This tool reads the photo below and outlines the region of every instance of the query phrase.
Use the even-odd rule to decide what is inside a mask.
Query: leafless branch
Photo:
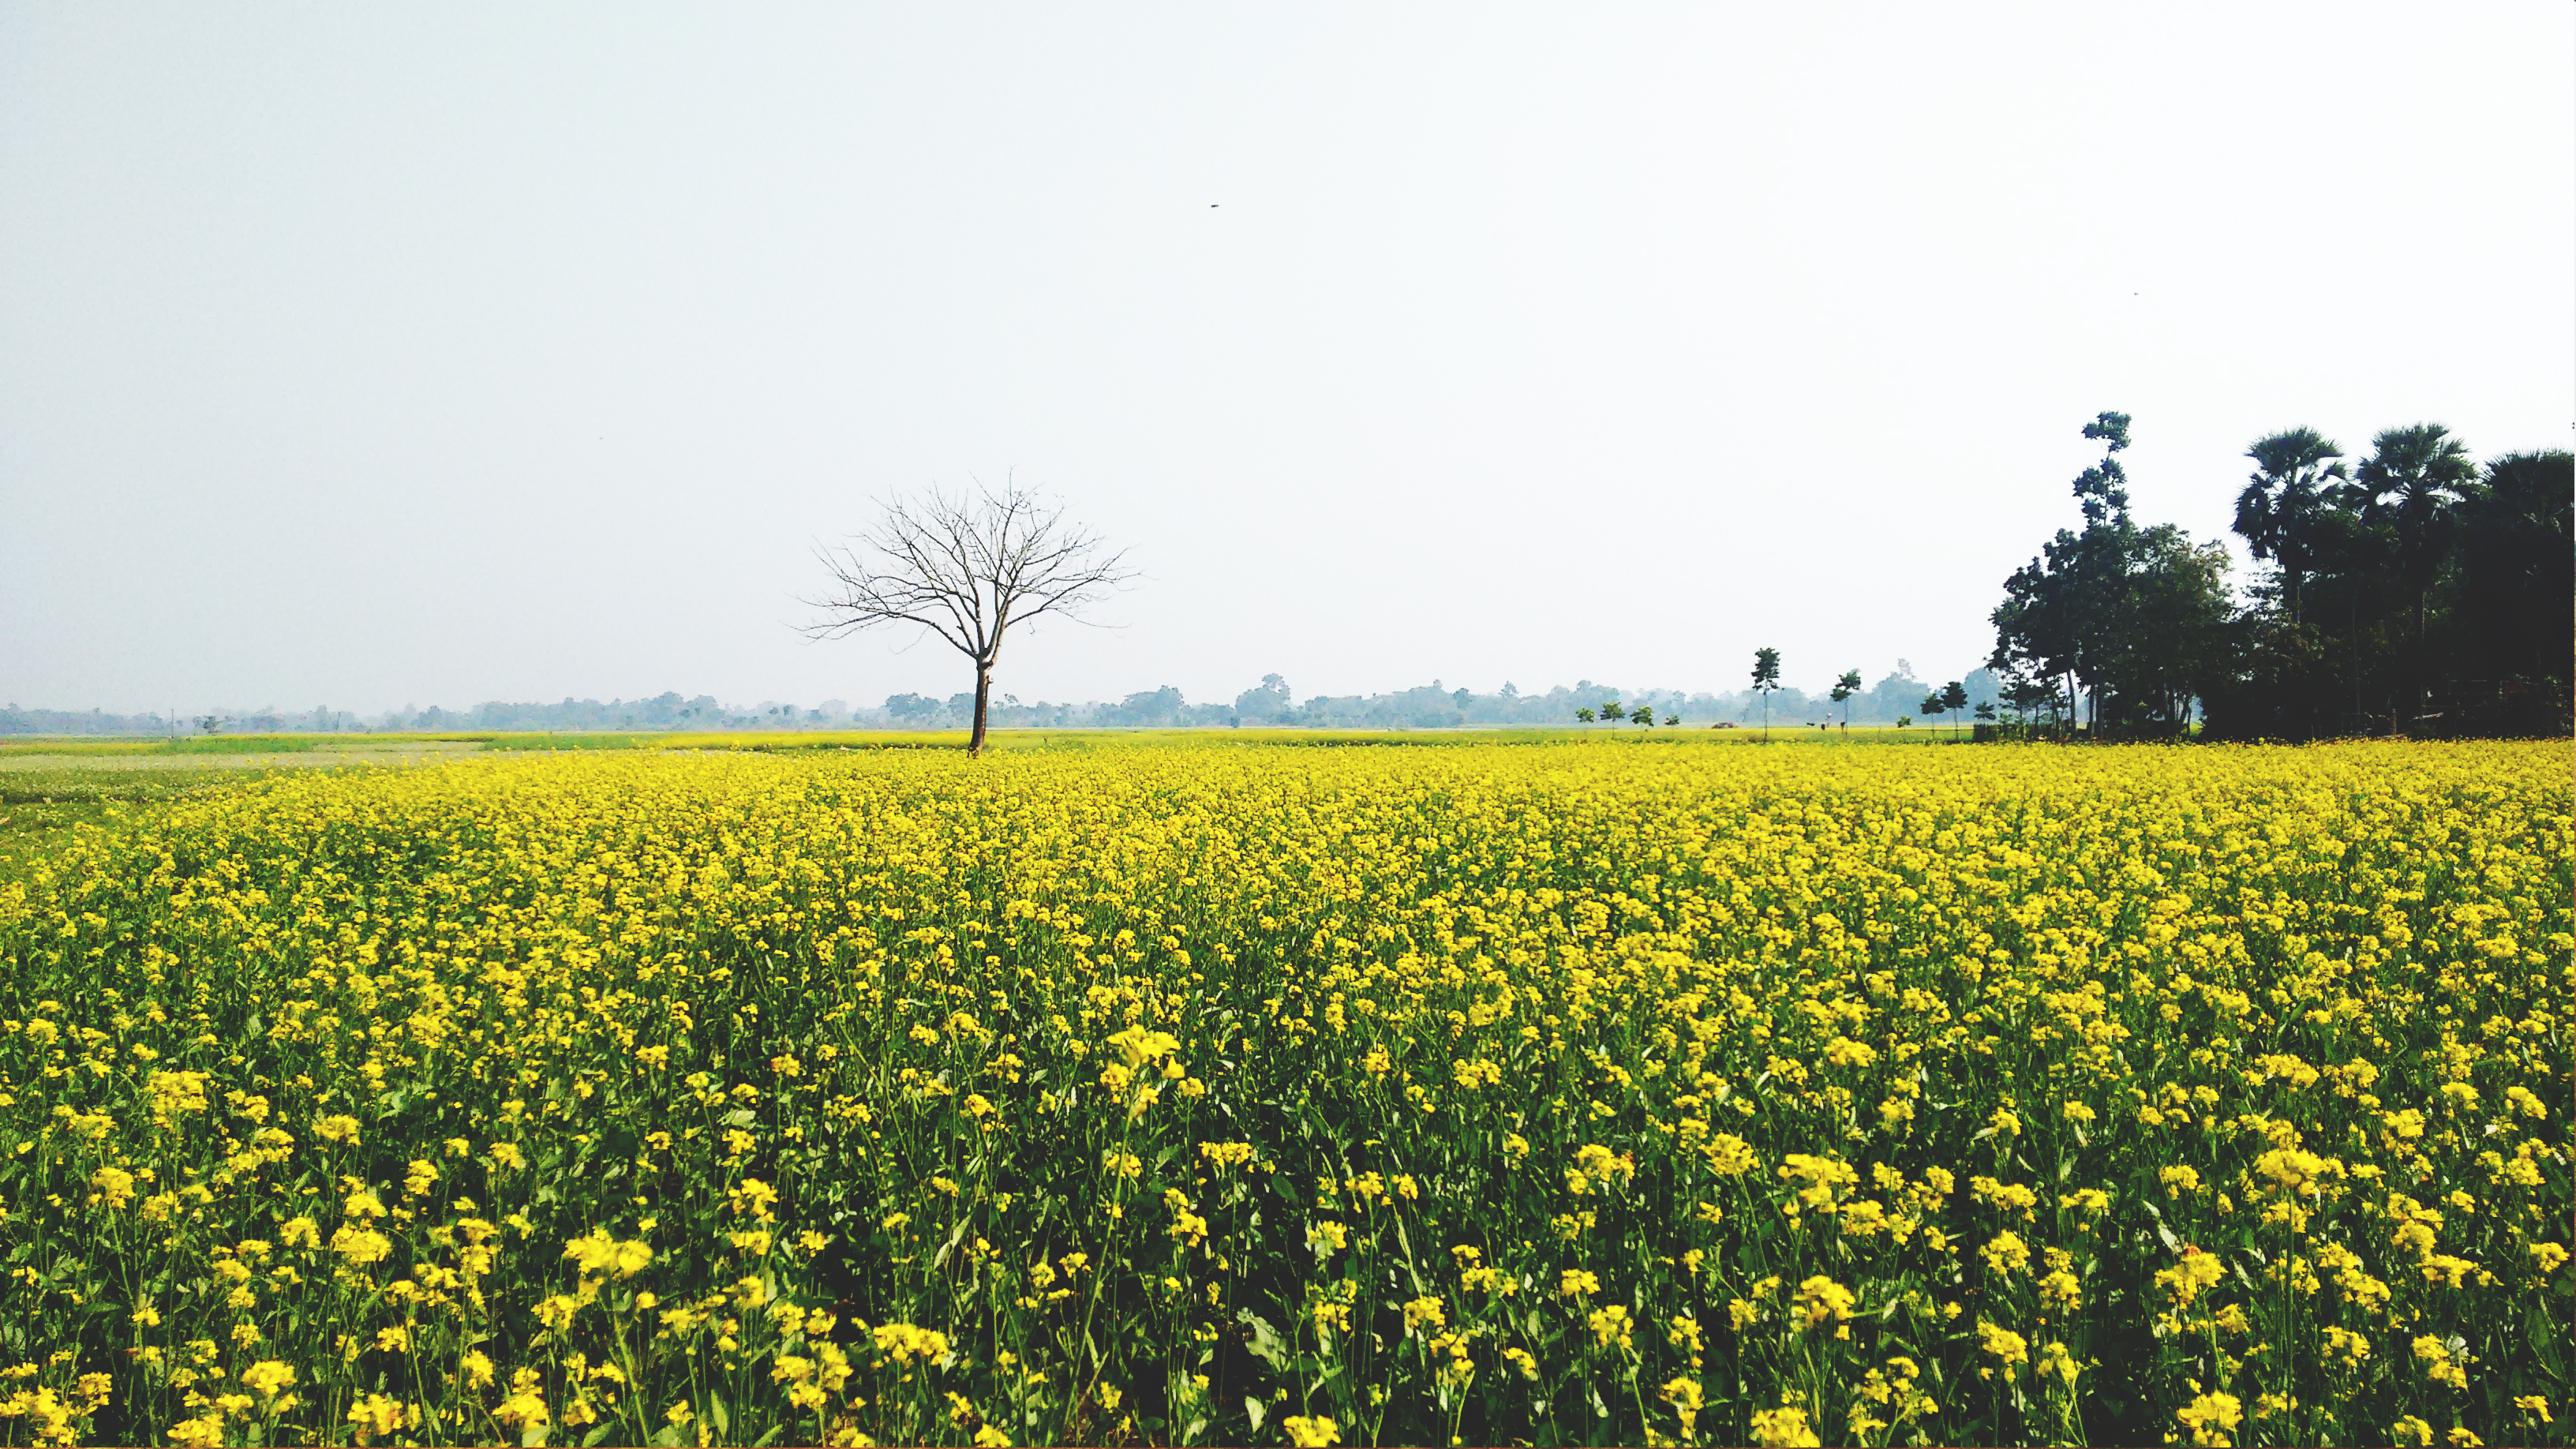
[[[855,537],[856,547],[816,547],[832,583],[821,596],[801,600],[823,616],[802,630],[809,638],[828,639],[886,625],[915,625],[973,660],[977,676],[974,747],[982,746],[991,672],[1010,628],[1052,614],[1073,619],[1135,578],[1122,550],[1111,550],[1099,536],[1065,519],[1062,510],[1013,482],[997,492],[978,484],[973,496],[953,496],[933,488],[918,499],[887,498],[877,526]]]

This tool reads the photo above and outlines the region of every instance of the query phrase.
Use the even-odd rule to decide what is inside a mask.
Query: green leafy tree
[[[2474,469],[2466,446],[2437,424],[2420,424],[2375,434],[2369,457],[2343,477],[2319,458],[2323,442],[2297,429],[2267,438],[2266,470],[2240,500],[2240,534],[2276,567],[2277,586],[2258,591],[2227,631],[2225,676],[2204,699],[2210,732],[2217,737],[2289,737],[2392,727],[2434,734],[2563,733],[2567,727],[2572,634],[2568,609],[2572,458],[2565,452],[2509,454]]]
[[[1854,669],[1845,671],[1837,680],[1830,694],[1831,701],[1843,706],[1842,728],[1848,731],[1850,708],[1849,701],[1863,690],[1861,672]]]
[[[2081,643],[2079,586],[2085,560],[2076,534],[2062,528],[2043,547],[2040,555],[2005,579],[2003,600],[1989,616],[1997,631],[1997,642],[1989,663],[2000,674],[2045,684],[2052,694],[2052,708],[2072,718],[2087,662]]]
[[[2431,589],[2445,562],[2457,521],[2455,511],[2477,472],[2466,445],[2441,425],[2428,423],[2383,431],[2374,438],[2373,454],[2356,469],[2353,487],[2363,527],[2384,538],[2396,592],[2412,615],[2412,644],[2404,673],[2414,713],[2421,715],[2433,664],[2426,653]]]
[[[2255,590],[2252,604],[2235,618],[2227,668],[2203,702],[2215,710],[2209,721],[2218,735],[2307,737],[2361,727],[2370,699],[2394,709],[2392,647],[2399,635],[2394,536],[2385,516],[2366,525],[2364,491],[2331,456],[2333,444],[2306,429],[2291,429],[2260,440],[2248,451],[2262,467],[2239,496],[2235,528],[2255,555],[2274,564],[2276,585]]]
[[[2115,455],[2131,444],[2128,434],[2131,415],[2106,411],[2082,429],[2083,438],[2105,441],[2105,459],[2079,476],[2073,488],[2088,526],[2127,519],[2129,504],[2125,472]]]
[[[1594,722],[1596,717],[1594,709],[1588,705],[1577,708],[1574,712],[1574,716],[1580,726],[1589,726]]]
[[[2064,705],[2056,690],[2046,681],[2017,676],[2007,680],[2005,698],[2020,719],[2026,723],[2041,715],[2053,715]]]
[[[2238,497],[2233,528],[2256,559],[2274,562],[2280,574],[2283,607],[2292,626],[2300,622],[2303,588],[2312,569],[2318,533],[2331,503],[2334,486],[2350,479],[2338,447],[2314,429],[2304,427],[2271,434],[2257,440],[2246,452],[2258,465]]]
[[[2114,723],[2129,732],[2174,733],[2186,726],[2193,699],[2201,697],[2227,673],[2234,644],[2235,607],[2226,584],[2230,563],[2221,544],[2196,544],[2177,526],[2161,524],[2139,530],[2132,543],[2118,635],[2112,642],[2108,675],[2118,711]]]
[[[2232,608],[2224,586],[2225,555],[2215,546],[2195,546],[2184,532],[2167,524],[2141,528],[2128,514],[2125,478],[2112,454],[2128,445],[2128,417],[2104,412],[2083,432],[2110,442],[2104,462],[2077,479],[2073,490],[2087,522],[2081,534],[2061,530],[2036,559],[2006,580],[2004,601],[1991,616],[1998,633],[1991,666],[2006,676],[2060,681],[2070,715],[2080,685],[2093,730],[2168,734],[2182,728],[2191,700],[2225,674],[2224,637]]]
[[[1758,648],[1752,672],[1752,688],[1762,696],[1764,707],[1764,740],[1768,740],[1770,694],[1780,687],[1780,652],[1776,647]]]
[[[1954,680],[1943,685],[1940,697],[1943,709],[1954,715],[1964,714],[1967,708],[1968,698],[1962,681]],[[1957,725],[1954,721],[1954,740],[1957,735]]]
[[[1235,702],[1237,718],[1250,720],[1257,724],[1285,722],[1292,712],[1292,694],[1288,684],[1280,674],[1273,673],[1264,675],[1260,685],[1239,694]]]
[[[2041,556],[2006,580],[2006,600],[1992,615],[1999,637],[1991,665],[2000,673],[2020,673],[2063,681],[2070,714],[2074,710],[2078,686],[2099,713],[2107,663],[2107,647],[2117,627],[2126,557],[2134,535],[2125,470],[2115,455],[2129,446],[2130,414],[2104,411],[2081,429],[2084,437],[2106,443],[2104,459],[2079,475],[2070,488],[2086,525],[2080,534],[2061,529],[2043,548]]]
[[[1599,708],[1599,713],[1602,719],[1610,724],[1615,732],[1617,724],[1629,716],[1621,701],[1614,698],[1603,703]]]
[[[2466,445],[2441,425],[2427,423],[2383,431],[2374,438],[2373,454],[2356,469],[2354,482],[2361,500],[2364,526],[2385,528],[2391,537],[2398,584],[2410,595],[2418,640],[2426,633],[2427,598],[2454,524],[2453,511],[2477,472]]]
[[[2459,509],[2460,521],[2447,589],[2450,614],[2442,653],[2467,683],[2454,707],[2486,711],[2485,728],[2506,732],[2565,734],[2572,658],[2576,656],[2576,629],[2571,629],[2569,567],[2576,547],[2576,455],[2561,451],[2509,454],[2490,463]]]

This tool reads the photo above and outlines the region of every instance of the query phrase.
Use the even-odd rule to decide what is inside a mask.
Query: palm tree
[[[2364,524],[2389,529],[2395,546],[2399,582],[2414,591],[2419,641],[2424,635],[2427,593],[2439,566],[2453,507],[2476,475],[2467,445],[2438,424],[2420,424],[2381,432],[2374,440],[2374,452],[2356,471]]]
[[[2440,424],[2425,423],[2383,431],[2374,438],[2372,455],[2357,470],[2352,491],[2359,498],[2364,528],[2385,534],[2392,547],[2397,583],[2412,595],[2419,680],[2422,670],[2430,589],[2442,565],[2455,518],[2454,509],[2475,478],[2476,466],[2464,441],[2453,436]],[[2420,681],[2415,706],[2422,707]]]
[[[2318,514],[2328,503],[2328,480],[2347,480],[2339,448],[2315,430],[2303,427],[2269,435],[2256,441],[2246,452],[2259,466],[2237,500],[2234,531],[2244,538],[2255,559],[2276,561],[2281,572],[2284,603],[2292,626],[2300,622],[2301,590],[2312,565],[2312,535]]]

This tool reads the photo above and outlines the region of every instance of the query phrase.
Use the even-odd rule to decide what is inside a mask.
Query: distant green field
[[[6,878],[83,827],[108,825],[134,812],[285,773],[378,768],[427,763],[473,753],[472,744],[383,736],[315,736],[195,736],[178,740],[43,740],[0,743],[0,878]]]
[[[243,777],[239,771],[219,769],[135,771],[114,771],[73,766],[0,772],[0,880],[19,874],[19,868],[83,825],[105,825],[132,809],[188,796]]]
[[[0,743],[0,755],[57,754],[100,756],[139,755],[222,755],[302,753],[346,743],[341,737],[317,735],[263,735],[255,736],[192,736],[164,739],[99,738],[79,739],[47,738]]]

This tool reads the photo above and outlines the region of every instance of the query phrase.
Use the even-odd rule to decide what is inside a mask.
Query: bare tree
[[[992,675],[1005,634],[1012,627],[1051,613],[1079,620],[1080,612],[1136,576],[1123,566],[1124,550],[1111,551],[1097,535],[1064,519],[1062,510],[1011,482],[998,493],[978,484],[975,497],[952,497],[933,488],[916,501],[895,496],[883,501],[884,516],[873,530],[856,536],[857,548],[816,549],[833,582],[825,596],[803,600],[826,616],[803,630],[810,638],[833,638],[882,625],[913,624],[935,635],[973,661],[976,678],[970,753],[979,753],[985,742]]]

